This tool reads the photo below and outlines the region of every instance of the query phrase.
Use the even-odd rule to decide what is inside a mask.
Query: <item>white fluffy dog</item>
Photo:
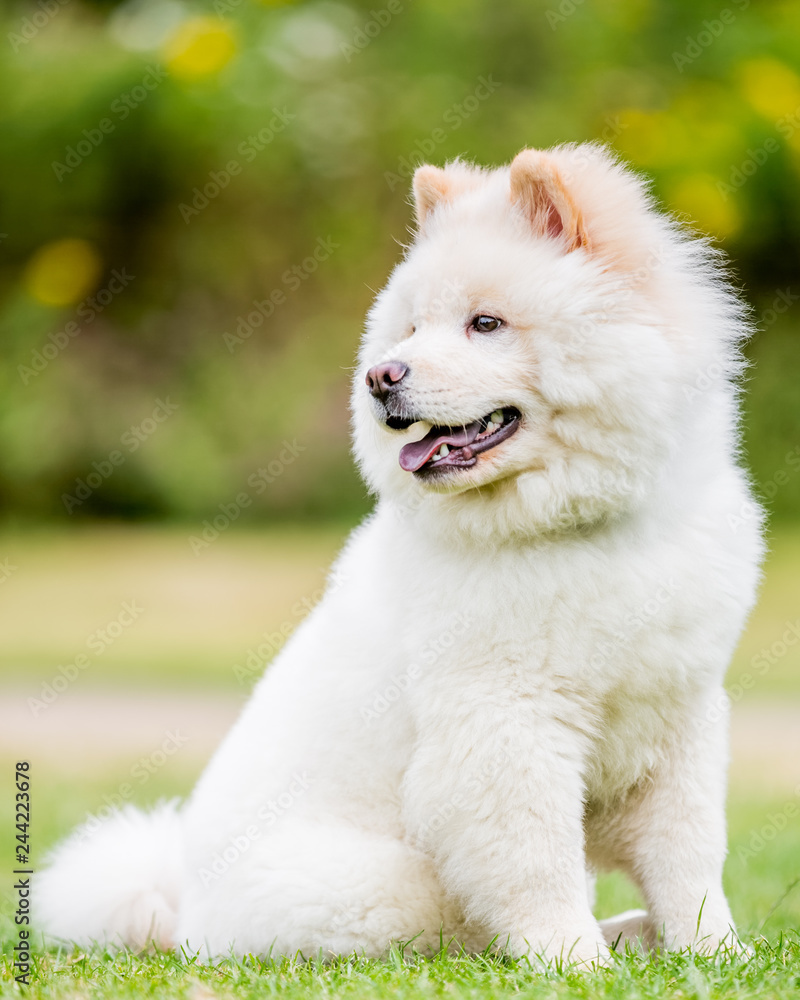
[[[185,806],[119,813],[90,837],[80,830],[59,849],[38,881],[37,914],[45,932],[71,941],[182,944],[207,954],[383,953],[393,940],[435,950],[443,936],[479,950],[494,942],[518,955],[602,962],[612,939],[636,929],[667,947],[713,949],[736,938],[722,885],[728,736],[723,676],[756,591],[762,547],[760,518],[737,460],[739,344],[747,329],[743,308],[726,283],[715,253],[655,210],[640,181],[595,145],[522,151],[507,168],[486,171],[460,162],[419,168],[413,182],[419,233],[371,311],[353,388],[354,450],[379,504],[343,551],[327,594],[271,666]],[[592,870],[622,868],[641,889],[649,911],[600,924],[592,914]]]

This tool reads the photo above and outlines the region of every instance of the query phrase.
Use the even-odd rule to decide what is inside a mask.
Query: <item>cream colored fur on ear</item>
[[[423,229],[426,221],[439,202],[447,198],[450,185],[445,171],[437,167],[429,165],[423,165],[416,170],[413,181],[413,192],[416,215],[419,228]]]
[[[413,198],[417,223],[421,234],[426,231],[436,208],[442,203],[450,203],[462,194],[478,188],[485,173],[481,168],[476,167],[455,159],[444,168],[428,165],[421,165],[415,172],[413,180]]]
[[[570,195],[559,171],[551,157],[545,152],[527,148],[519,153],[512,162],[510,170],[510,188],[511,200],[519,206],[537,233],[563,239],[569,251],[582,247],[588,248],[589,242],[581,213]]]

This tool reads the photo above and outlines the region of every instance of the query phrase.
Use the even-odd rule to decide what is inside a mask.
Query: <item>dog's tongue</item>
[[[481,429],[481,420],[477,420],[464,427],[456,429],[445,427],[434,427],[419,441],[407,444],[402,448],[399,457],[399,464],[405,471],[414,472],[421,468],[442,445],[446,444],[452,448],[464,447],[474,442]]]

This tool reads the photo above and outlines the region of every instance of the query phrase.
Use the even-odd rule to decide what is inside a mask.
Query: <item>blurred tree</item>
[[[243,516],[354,516],[368,504],[348,456],[346,384],[364,314],[408,235],[408,181],[416,163],[465,155],[487,165],[506,161],[522,146],[591,139],[607,142],[650,176],[661,201],[724,244],[764,322],[752,349],[760,368],[748,412],[747,439],[757,478],[770,491],[777,469],[790,469],[771,501],[778,515],[797,513],[800,483],[787,457],[800,440],[800,409],[792,363],[797,357],[796,275],[800,213],[800,7],[792,2],[625,0],[469,0],[282,3],[278,0],[129,0],[122,4],[44,0],[11,5],[2,16],[7,43],[0,69],[0,182],[2,369],[0,403],[0,508],[9,516],[205,517],[244,489],[253,497]],[[174,409],[149,433],[140,430],[167,398]],[[275,463],[269,487],[257,492],[258,470]],[[279,462],[292,444],[303,460]],[[86,498],[69,506],[82,481]]]

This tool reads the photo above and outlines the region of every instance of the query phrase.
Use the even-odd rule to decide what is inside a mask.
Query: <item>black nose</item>
[[[366,382],[372,396],[384,402],[388,397],[399,385],[410,369],[401,362],[393,361],[387,363],[374,366],[367,371]]]

